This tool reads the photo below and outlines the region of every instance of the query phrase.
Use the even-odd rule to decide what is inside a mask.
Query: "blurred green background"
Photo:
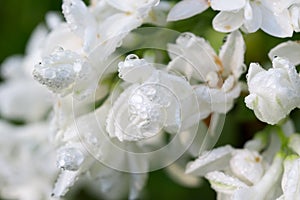
[[[0,13],[0,63],[8,56],[14,54],[23,54],[26,43],[32,31],[39,23],[44,21],[45,12],[52,10],[61,11],[61,0],[44,0],[40,1],[34,0],[1,0]],[[206,199],[215,199],[215,193],[209,187],[208,183],[204,182],[202,186],[198,188],[186,188],[179,185],[172,181],[164,172],[164,170],[160,170],[155,172],[150,173],[148,184],[144,192],[146,199]],[[217,145],[230,144],[236,147],[241,147],[245,141],[252,137],[255,132],[263,128],[264,124],[257,121],[253,114],[250,110],[246,109],[243,100],[242,96],[237,102],[236,106],[227,116],[223,132]],[[182,32],[191,31],[200,36],[207,38],[216,50],[221,46],[225,34],[215,32],[211,27],[211,22],[215,12],[209,10],[205,12],[189,19],[180,21],[176,23],[171,23],[167,26],[171,28]],[[245,35],[245,39],[247,44],[246,60],[247,66],[250,61],[264,63],[268,62],[267,54],[269,50],[277,44],[288,39],[278,39],[267,35],[260,31],[254,34]],[[75,193],[71,200],[87,199],[94,200],[101,198],[91,197],[83,190]],[[297,129],[299,132],[300,118],[299,111],[293,111],[292,116],[297,122]],[[294,39],[300,39],[299,34],[295,34]]]

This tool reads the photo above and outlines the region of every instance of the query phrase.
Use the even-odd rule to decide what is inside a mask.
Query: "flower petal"
[[[271,60],[272,60],[277,56],[282,57],[287,59],[296,66],[300,64],[300,58],[299,54],[300,50],[300,42],[294,41],[289,41],[281,43],[272,49],[270,51],[268,55]]]
[[[200,13],[206,10],[209,6],[208,1],[206,0],[182,0],[173,7],[169,13],[167,19],[167,21],[176,21],[188,18]]]
[[[262,162],[262,157],[255,151],[250,151],[246,149],[242,149],[244,150],[237,150],[234,154],[230,161],[230,165],[231,169],[236,176],[241,180],[250,185],[257,183],[261,178],[264,172],[264,168]]]
[[[244,183],[238,179],[236,178],[223,173],[224,172],[216,171],[212,171],[214,172],[210,172],[204,176],[208,179],[210,183],[212,188],[218,192],[226,194],[233,194],[235,190],[239,189],[240,188],[248,188],[248,186]]]
[[[231,32],[240,28],[243,24],[244,18],[243,14],[243,10],[241,10],[237,12],[231,12],[223,11],[217,14],[214,18],[212,24],[213,22],[213,28],[217,31],[227,33],[227,32]]]
[[[236,200],[241,200],[239,199],[247,200],[251,200],[255,199],[256,200],[273,199],[279,196],[276,194],[281,191],[280,190],[280,189],[275,187],[277,182],[281,180],[280,179],[283,169],[282,168],[283,156],[279,154],[274,158],[274,159],[272,164],[258,183],[253,186],[249,188],[245,188],[237,190],[234,194],[233,199]]]
[[[265,32],[273,36],[283,38],[287,37],[291,37],[293,34],[293,28],[290,21],[290,18],[288,10],[284,10],[283,12],[275,14],[268,9],[262,6],[261,5],[262,21],[261,29]]]
[[[199,176],[203,176],[209,172],[213,171],[220,170],[227,168],[229,165],[229,161],[232,155],[233,149],[231,146],[227,145],[228,146],[221,147],[214,149],[211,151],[207,151],[205,152],[194,161],[189,163],[188,164],[186,168],[186,173],[191,174],[193,174]]]
[[[177,69],[179,73],[183,73],[188,78],[192,77],[198,80],[205,82],[208,74],[213,71],[214,72],[221,71],[220,60],[216,54],[214,50],[207,41],[202,38],[198,37],[191,33],[187,32],[182,34],[177,38],[176,42],[177,48],[172,45],[170,50],[170,54],[181,53],[176,56],[180,57],[171,61],[168,67],[169,71],[170,70],[174,69],[175,73]],[[175,58],[175,55],[171,56]]]
[[[143,59],[139,59],[136,55],[132,54],[131,54],[126,57],[126,58],[124,62],[119,62],[118,67],[119,77],[127,82],[134,83],[142,83],[148,79],[152,74],[155,69],[156,68],[152,67],[150,63]]]
[[[262,21],[262,15],[261,10],[258,4],[254,2],[249,2],[245,8],[245,14],[244,12],[245,18],[244,24],[243,28],[244,28],[246,32],[251,33],[255,32],[260,28]]]
[[[76,182],[76,179],[80,173],[79,171],[62,171],[59,175],[59,176],[55,184],[52,194],[52,196],[56,197],[60,197],[65,195],[68,191],[71,186]]]
[[[299,180],[300,172],[300,161],[299,156],[293,155],[291,155],[287,157],[284,162],[284,171],[282,181],[282,187],[284,195],[284,199],[300,199],[300,178]]]
[[[246,0],[225,0],[227,1],[221,0],[211,0],[210,3],[213,10],[228,11],[232,11],[241,9],[245,6],[246,2]]]
[[[219,55],[223,65],[224,69],[222,73],[222,75],[226,77],[233,73],[234,76],[236,80],[239,79],[240,75],[244,72],[244,63],[245,43],[242,36],[242,35],[239,31],[235,31],[228,35],[228,36],[225,43],[224,44],[221,49]]]

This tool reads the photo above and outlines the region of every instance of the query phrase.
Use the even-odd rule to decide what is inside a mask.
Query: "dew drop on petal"
[[[75,171],[79,169],[80,165],[82,164],[84,160],[84,156],[82,152],[78,149],[73,147],[71,148],[64,148],[59,150],[57,158],[57,166],[62,169],[71,171]]]

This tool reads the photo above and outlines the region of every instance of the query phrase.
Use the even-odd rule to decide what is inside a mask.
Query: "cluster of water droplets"
[[[75,147],[64,147],[60,149],[59,148],[57,155],[57,164],[58,168],[65,170],[74,171],[78,170],[84,160],[84,155],[81,150]]]
[[[167,116],[167,112],[166,110],[169,106],[171,101],[171,97],[168,93],[167,89],[159,85],[149,84],[143,84],[134,91],[128,100],[128,104],[129,120],[132,126],[134,126],[137,131],[137,135],[134,137],[141,138],[146,138],[154,136],[159,133],[162,129],[166,120]]]
[[[84,19],[82,18],[87,10],[87,9],[84,3],[80,0],[64,0],[64,2],[62,5],[62,10],[67,22],[69,25],[72,31],[78,31],[78,24],[84,25]],[[81,23],[78,23],[79,22]]]
[[[64,93],[66,89],[69,89],[74,83],[76,79],[77,75],[81,70],[82,66],[82,63],[79,55],[71,51],[65,50],[59,47],[54,53],[49,56],[45,57],[39,64],[35,65],[33,72],[33,76],[35,80],[36,80],[42,84],[47,86],[50,90],[56,93]]]

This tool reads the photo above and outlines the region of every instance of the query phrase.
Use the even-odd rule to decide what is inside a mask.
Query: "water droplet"
[[[80,165],[82,164],[84,160],[84,156],[82,152],[78,149],[73,147],[69,148],[66,148],[60,149],[58,153],[57,166],[62,169],[71,171],[75,171],[79,169]]]
[[[73,68],[74,71],[78,73],[79,72],[81,71],[82,67],[82,66],[79,62],[75,62],[77,63],[74,63]]]
[[[56,77],[56,74],[54,70],[50,69],[45,69],[43,73],[43,77],[47,79],[52,79]]]
[[[140,58],[138,56],[134,54],[131,54],[127,56],[125,60],[125,62],[128,61],[136,60]]]

